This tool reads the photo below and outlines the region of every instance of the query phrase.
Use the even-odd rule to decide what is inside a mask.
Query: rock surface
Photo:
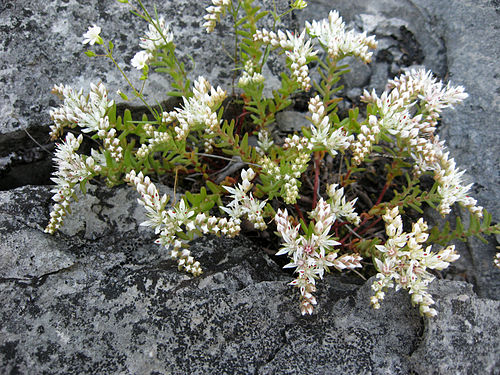
[[[174,263],[154,245],[152,233],[137,226],[144,218],[140,207],[129,195],[130,189],[120,188],[111,191],[101,188],[73,205],[79,216],[69,217],[64,231],[52,237],[43,233],[50,194],[48,187],[24,187],[0,193],[0,237],[14,235],[23,239],[14,246],[4,242],[0,243],[1,254],[11,260],[3,263],[0,272],[0,298],[3,303],[0,313],[0,367],[5,374],[187,374],[297,374],[301,373],[404,374],[493,373],[498,368],[500,323],[500,302],[478,298],[467,283],[439,280],[433,285],[439,316],[434,320],[423,322],[405,293],[389,293],[380,310],[373,310],[369,304],[371,280],[363,285],[356,279],[331,275],[319,288],[317,313],[310,317],[301,317],[298,310],[296,291],[286,284],[292,280],[263,251],[244,239],[202,238],[193,243],[192,250],[205,267],[202,277],[193,278],[177,271]]]
[[[82,36],[90,25],[97,24],[102,28],[101,36],[107,41],[112,40],[114,44],[116,60],[136,85],[140,84],[140,72],[131,66],[130,61],[139,49],[139,38],[144,34],[147,24],[129,12],[130,7],[115,1],[104,2],[97,0],[83,2],[75,0],[28,1],[6,0],[0,6],[0,50],[2,54],[0,70],[0,110],[0,134],[4,135],[0,140],[0,154],[13,149],[13,141],[23,142],[27,135],[21,130],[30,129],[37,137],[47,132],[46,127],[50,122],[48,111],[50,107],[59,105],[57,98],[50,94],[51,87],[61,83],[88,90],[91,82],[103,81],[113,95],[116,91],[127,87],[121,74],[108,59],[90,59],[82,53],[89,48],[82,45]],[[201,27],[205,13],[204,5],[192,0],[178,0],[171,2],[158,2],[147,0],[143,4],[151,11],[156,4],[158,13],[170,22],[180,59],[186,63],[192,80],[202,75],[215,85],[221,85],[225,88],[231,87],[233,77],[231,60],[227,57],[227,51],[233,49],[234,40],[229,32],[230,25],[224,18],[214,33],[208,34]],[[170,91],[168,81],[161,75],[154,75],[145,88],[145,93],[151,103],[166,100],[166,92]],[[285,17],[283,21],[293,29],[291,17]],[[279,10],[287,3],[282,0],[276,2]],[[192,67],[190,56],[197,65]],[[42,130],[35,127],[44,126]]]

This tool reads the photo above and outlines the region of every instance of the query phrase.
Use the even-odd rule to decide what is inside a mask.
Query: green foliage
[[[188,78],[185,65],[184,63],[178,61],[175,54],[175,44],[170,43],[157,52],[156,60],[151,64],[155,69],[156,72],[169,75],[171,78],[171,83],[173,90],[167,92],[167,95],[177,97],[184,97],[188,98],[192,95],[191,90],[191,82]]]
[[[464,242],[470,237],[476,237],[486,244],[488,242],[484,236],[500,233],[500,224],[491,225],[492,217],[486,210],[483,210],[483,219],[481,220],[475,215],[469,215],[468,225],[464,226],[462,219],[457,215],[454,230],[449,221],[446,221],[442,227],[435,226],[431,229],[428,241],[431,243],[435,243],[444,246],[454,240],[458,240]]]

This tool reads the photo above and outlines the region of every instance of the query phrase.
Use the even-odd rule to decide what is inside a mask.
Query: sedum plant
[[[439,82],[429,71],[411,70],[388,82],[386,90],[380,94],[365,91],[362,96],[363,110],[352,108],[347,116],[341,116],[338,106],[341,75],[349,68],[341,62],[350,55],[368,64],[378,43],[374,37],[347,29],[338,12],[332,11],[324,20],[306,22],[302,30],[293,31],[281,29],[281,18],[308,5],[305,1],[296,0],[283,15],[276,10],[264,11],[251,0],[214,0],[206,10],[203,26],[208,33],[213,32],[222,16],[227,16],[233,21],[235,44],[234,69],[240,76],[233,97],[200,76],[192,81],[183,62],[176,55],[174,25],[155,12],[151,13],[138,0],[128,5],[133,13],[147,22],[147,28],[139,41],[139,50],[129,64],[143,73],[139,90],[115,60],[113,43],[101,38],[101,28],[94,25],[85,33],[83,43],[90,45],[87,56],[108,58],[123,74],[129,91],[150,110],[140,121],[133,121],[129,110],[120,116],[103,83],[92,85],[88,94],[63,85],[54,86],[53,91],[64,103],[51,111],[51,137],[55,140],[67,133],[56,148],[53,199],[55,203],[45,232],[54,234],[61,226],[79,187],[83,192],[87,183],[94,179],[104,180],[110,186],[127,183],[137,191],[148,218],[142,225],[151,227],[158,236],[156,241],[177,263],[179,269],[196,276],[202,274],[202,266],[188,248],[190,240],[206,234],[232,237],[241,233],[244,227],[275,232],[282,240],[276,255],[286,255],[296,278],[290,284],[299,289],[301,314],[311,314],[316,303],[316,283],[333,269],[376,274],[371,302],[374,308],[379,308],[387,288],[406,289],[423,316],[434,316],[433,300],[427,289],[438,271],[445,269],[459,257],[450,241],[499,232],[499,225],[491,225],[491,216],[468,195],[470,188],[436,131],[441,112],[468,98],[463,87]],[[277,113],[291,106],[294,98],[300,92],[307,93],[309,113],[302,130],[282,138],[273,137],[272,130]],[[148,104],[142,93],[152,70],[169,76],[172,89],[169,95],[181,98],[180,105],[170,110]],[[446,217],[457,202],[472,215],[467,229],[458,218],[455,226],[431,227],[420,216],[426,206]],[[198,177],[197,187],[173,198],[160,194],[156,186],[158,174],[169,176],[176,184],[187,174]],[[281,74],[281,86],[265,98],[266,78],[262,71],[272,53],[281,55],[287,67]],[[86,155],[79,151],[84,135],[96,141],[99,146]],[[241,111],[235,116],[227,115],[225,109],[233,105]],[[261,19],[271,18],[272,29],[261,28]],[[365,178],[377,179],[368,192]],[[335,170],[324,171],[327,162],[335,166]],[[218,168],[217,178],[211,172]]]

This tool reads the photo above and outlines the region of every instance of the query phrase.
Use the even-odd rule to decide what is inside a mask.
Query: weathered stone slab
[[[491,300],[478,298],[473,292],[470,284],[455,282],[436,282],[431,288],[432,294],[436,297],[439,314],[436,318],[425,322],[425,328],[422,335],[422,340],[417,350],[411,356],[412,367],[417,374],[493,374],[498,373],[500,349],[500,302]]]

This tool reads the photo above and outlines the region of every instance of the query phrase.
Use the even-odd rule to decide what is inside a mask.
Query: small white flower
[[[496,267],[500,268],[500,253],[496,253],[494,260],[494,263]]]
[[[186,228],[189,231],[194,231],[196,228],[194,221],[191,221],[187,223]]]
[[[100,37],[101,27],[98,26],[94,24],[93,26],[89,27],[87,32],[83,34],[84,39],[81,43],[86,44],[94,45],[95,43],[100,44],[102,43],[102,38]]]
[[[136,69],[141,70],[145,67],[152,58],[152,54],[146,51],[141,51],[137,53],[136,53],[134,57],[131,61],[131,65],[136,68]]]
[[[310,36],[317,39],[323,47],[328,53],[331,58],[335,59],[342,58],[347,55],[353,55],[358,57],[365,62],[370,62],[373,53],[368,51],[369,48],[377,48],[377,43],[373,36],[367,37],[365,33],[358,33],[354,31],[346,31],[344,22],[337,11],[330,11],[328,18],[320,21],[306,22],[306,28]]]
[[[141,39],[140,43],[140,47],[147,52],[153,52],[159,48],[164,46],[169,43],[173,42],[173,35],[170,31],[169,25],[166,24],[164,17],[160,17],[157,21],[154,21],[154,25],[149,23],[145,36]]]

